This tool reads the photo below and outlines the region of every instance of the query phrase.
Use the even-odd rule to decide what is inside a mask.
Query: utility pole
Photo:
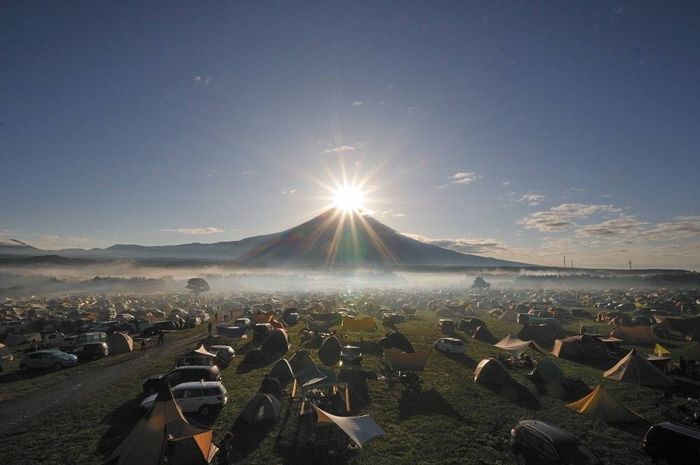
[[[563,258],[564,264],[564,268],[567,268],[567,264],[566,257],[564,254]]]
[[[629,261],[629,269],[631,272],[632,268],[632,263],[630,259]]]
[[[574,266],[574,262],[572,258],[571,260],[571,267],[573,270]]]

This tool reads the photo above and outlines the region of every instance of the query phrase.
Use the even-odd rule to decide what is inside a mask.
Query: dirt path
[[[123,378],[125,373],[133,373],[150,365],[165,359],[173,360],[179,354],[205,336],[207,332],[197,331],[197,332],[177,340],[170,341],[163,345],[147,350],[145,356],[136,355],[121,362],[93,371],[88,371],[54,385],[43,391],[33,393],[13,399],[0,405],[0,435],[19,433],[21,426],[33,418],[59,405],[63,407],[79,402],[83,399],[106,389]]]

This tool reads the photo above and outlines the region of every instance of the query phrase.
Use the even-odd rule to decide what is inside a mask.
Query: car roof
[[[457,338],[456,338],[447,337],[439,339],[442,341],[457,342],[462,343],[463,341]]]
[[[218,368],[214,366],[206,365],[187,365],[185,366],[177,367],[169,371],[181,371],[192,370],[201,369],[209,371],[214,369],[218,370]]]
[[[574,435],[555,426],[541,421],[533,420],[523,420],[518,425],[529,428],[537,431],[544,435],[555,443],[568,443],[573,442],[577,443],[580,442]]]
[[[172,391],[188,389],[201,388],[205,388],[205,389],[217,387],[223,384],[221,381],[196,381],[192,382],[187,382],[179,384],[171,389]]]
[[[651,428],[660,428],[690,436],[700,441],[700,430],[693,428],[689,426],[671,422],[661,422],[653,425]]]

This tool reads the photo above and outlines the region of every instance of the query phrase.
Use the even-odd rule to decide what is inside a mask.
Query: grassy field
[[[522,387],[521,395],[515,400],[473,383],[473,371],[480,359],[497,354],[499,349],[467,338],[467,354],[463,357],[449,357],[437,352],[432,352],[422,379],[422,392],[415,393],[379,380],[368,380],[365,386],[354,386],[352,394],[354,412],[371,415],[387,434],[366,444],[360,452],[337,458],[333,463],[382,464],[454,464],[459,463],[492,464],[515,463],[508,450],[509,430],[521,419],[538,419],[550,422],[571,431],[589,444],[607,464],[645,464],[650,462],[640,451],[641,439],[648,424],[642,423],[623,426],[608,425],[593,418],[578,414],[564,407],[567,400],[545,392],[538,392],[522,372],[510,372]],[[167,370],[174,360],[160,360],[134,372],[124,373],[123,378],[98,395],[92,395],[75,407],[54,409],[27,423],[26,427],[0,439],[0,464],[82,464],[101,463],[137,421],[142,379],[149,375]],[[268,428],[236,432],[234,450],[239,463],[312,463],[317,460],[314,449],[305,434],[298,432],[298,405],[284,400],[283,420]],[[578,379],[591,388],[602,382],[613,395],[651,422],[683,415],[683,400],[679,398],[660,408],[653,406],[660,391],[621,383],[602,381],[602,369],[560,360],[561,365],[567,377]],[[243,374],[236,371],[242,357],[237,357],[235,364],[222,372],[229,394],[229,403],[214,421],[217,440],[229,431],[245,402],[257,389],[269,365]],[[436,327],[436,318],[426,312],[419,312],[417,319],[398,325],[418,349],[429,348],[440,335]],[[499,338],[510,332],[516,333],[521,325],[502,322],[487,315],[483,317],[492,333]],[[349,334],[346,342],[378,340],[384,333],[381,328],[375,333]],[[365,356],[363,370],[381,372],[380,362],[376,356]],[[290,329],[292,351],[298,348],[300,325]],[[577,329],[581,322],[575,321],[566,326]],[[55,376],[63,376],[72,370],[66,370]],[[43,381],[42,389],[49,389]]]

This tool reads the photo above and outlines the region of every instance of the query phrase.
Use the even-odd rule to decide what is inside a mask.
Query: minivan
[[[687,426],[670,422],[661,422],[651,426],[647,432],[643,441],[642,446],[645,453],[651,457],[654,463],[681,464],[700,463],[700,430]]]

